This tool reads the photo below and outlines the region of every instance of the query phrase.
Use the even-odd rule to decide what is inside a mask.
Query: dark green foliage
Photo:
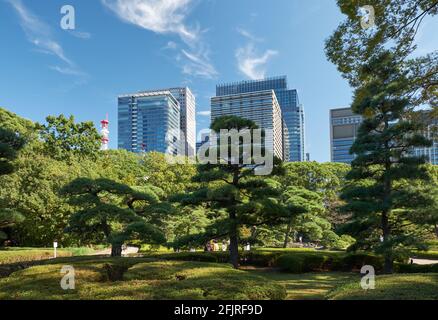
[[[24,147],[26,141],[17,133],[6,129],[0,128],[0,175],[4,175],[9,174],[13,172],[14,168],[12,161],[16,159],[20,150]]]
[[[425,265],[407,264],[395,264],[395,266],[394,267],[397,273],[438,273],[438,264]]]
[[[82,209],[73,214],[70,219],[67,231],[73,233],[82,240],[89,243],[95,241],[99,242],[106,241],[112,244],[113,248],[112,256],[121,256],[121,245],[127,241],[138,240],[154,244],[160,244],[166,242],[161,230],[157,227],[156,212],[153,207],[160,204],[159,190],[153,187],[141,187],[142,191],[138,191],[132,188],[108,179],[95,179],[81,178],[73,181],[62,189],[61,193],[69,198],[70,203]],[[159,212],[163,207],[159,206]]]
[[[365,249],[372,249],[385,256],[385,269],[388,273],[392,272],[392,261],[405,253],[407,247],[421,246],[422,234],[411,230],[410,225],[421,220],[420,208],[433,204],[433,199],[409,184],[415,181],[425,181],[430,178],[424,164],[425,158],[412,156],[409,152],[414,148],[431,146],[431,142],[421,135],[422,124],[409,117],[411,108],[410,101],[406,94],[407,83],[404,73],[400,70],[398,58],[388,51],[383,51],[361,69],[360,78],[363,85],[356,90],[352,107],[355,113],[360,114],[365,118],[359,130],[357,138],[350,151],[358,156],[352,163],[352,169],[346,178],[352,182],[345,187],[342,197],[347,203],[344,208],[346,212],[352,212],[351,222],[345,226],[345,230],[357,238],[356,248]],[[384,241],[379,241],[381,235]]]
[[[19,133],[5,129],[4,130],[3,125],[0,129],[0,176],[10,174],[15,170],[13,162],[17,157],[19,152],[24,146],[26,142]],[[21,222],[25,219],[20,212],[4,207],[8,204],[3,204],[4,200],[0,198],[0,241],[4,240],[8,237],[1,229],[12,226],[17,223]]]
[[[187,235],[182,238],[187,243],[197,242],[198,246],[203,244],[197,241],[206,241],[212,239],[230,239],[231,261],[236,269],[239,264],[238,250],[239,240],[239,228],[244,227],[274,225],[285,221],[290,215],[278,199],[281,192],[279,184],[268,176],[254,176],[258,166],[245,164],[243,160],[243,141],[239,141],[239,146],[232,146],[230,142],[225,142],[230,155],[232,148],[239,148],[239,161],[235,163],[221,159],[218,153],[217,164],[205,164],[198,166],[198,172],[193,181],[200,183],[201,187],[197,191],[187,194],[176,196],[172,200],[182,205],[203,206],[208,210],[218,212],[220,218],[213,220],[212,224],[205,228],[205,232],[195,235]],[[258,129],[254,122],[233,116],[219,117],[211,124],[211,129],[218,133],[223,129],[234,130],[251,129]],[[281,162],[277,159],[273,171],[275,173],[281,172]],[[250,163],[254,164],[255,159],[251,156]],[[183,244],[180,238],[175,243]],[[214,148],[208,150],[212,152]]]
[[[72,155],[82,158],[93,157],[95,159],[101,145],[101,137],[92,122],[85,122],[75,123],[75,120],[73,116],[67,118],[63,115],[57,116],[59,117],[49,116],[46,119],[47,125],[36,124],[41,138],[44,142],[44,147],[46,154],[57,160],[69,160]]]
[[[438,53],[433,51],[426,55],[413,58],[411,54],[416,48],[415,37],[425,17],[435,16],[438,12],[438,2],[434,0],[376,0],[362,1],[338,0],[337,2],[340,10],[346,17],[326,43],[326,53],[330,61],[334,63],[342,74],[354,88],[361,86],[360,73],[360,68],[374,58],[375,53],[380,51],[384,48],[390,48],[402,62],[400,66],[406,74],[407,93],[413,97],[412,102],[416,105],[428,104],[435,107],[438,105],[437,81],[438,61]],[[361,19],[360,8],[367,5],[373,7],[375,12],[374,27],[364,30],[361,25]]]

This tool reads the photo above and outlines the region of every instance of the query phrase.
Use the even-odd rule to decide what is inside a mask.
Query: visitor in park
[[[223,252],[227,251],[227,244],[225,240],[222,242],[222,250]]]
[[[217,252],[220,251],[218,241],[216,240],[214,240],[213,247],[213,251]]]

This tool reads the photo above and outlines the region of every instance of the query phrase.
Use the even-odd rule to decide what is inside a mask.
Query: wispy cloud
[[[207,117],[211,116],[211,111],[201,111],[197,113],[200,117],[201,116]]]
[[[237,49],[236,55],[239,71],[243,74],[249,78],[254,80],[264,78],[266,75],[266,65],[272,57],[278,54],[278,51],[272,50],[267,50],[262,54],[257,54],[254,44],[250,43],[245,46]]]
[[[91,39],[92,36],[91,33],[87,32],[76,31],[74,30],[69,30],[69,33],[75,37],[81,39],[87,40]]]
[[[22,2],[21,0],[4,0],[7,2],[14,8],[20,19],[20,24],[28,39],[37,49],[37,51],[55,56],[67,64],[73,75],[73,69],[78,75],[79,71],[76,68],[74,62],[67,57],[62,46],[58,42],[54,40],[50,27],[29,10]],[[57,67],[61,70],[63,68]]]
[[[244,37],[254,42],[260,42],[265,41],[261,38],[259,38],[253,35],[252,33],[245,29],[239,27],[239,28],[236,29],[237,32]]]
[[[199,26],[193,27],[188,27],[185,21],[189,12],[193,5],[194,0],[101,0],[102,4],[112,11],[123,21],[153,32],[160,34],[178,35],[188,48],[182,49],[177,57],[184,58],[179,61],[182,66],[183,73],[206,78],[212,78],[216,76],[217,72],[209,58],[209,50],[205,43],[201,40],[203,32]],[[176,49],[176,43],[170,41],[167,48]]]
[[[50,69],[64,75],[84,76],[86,76],[86,74],[79,70],[73,68],[56,66],[50,66]]]

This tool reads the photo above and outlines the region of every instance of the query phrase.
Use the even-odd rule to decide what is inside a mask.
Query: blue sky
[[[37,1],[23,0],[0,0],[0,40],[2,44],[0,52],[0,105],[29,119],[42,122],[46,115],[73,114],[77,120],[92,120],[97,124],[109,113],[112,149],[117,147],[117,95],[149,89],[187,85],[196,94],[198,105],[197,130],[209,127],[210,97],[214,95],[217,83],[287,74],[290,87],[298,90],[301,102],[306,109],[306,145],[313,161],[329,161],[329,124],[328,113],[330,108],[348,106],[351,100],[351,90],[332,64],[327,61],[323,50],[325,41],[343,18],[333,0],[103,0]],[[419,35],[420,51],[430,51],[438,48],[434,30],[438,30],[436,20],[425,23]],[[75,8],[75,31],[60,28],[61,7],[68,4]]]

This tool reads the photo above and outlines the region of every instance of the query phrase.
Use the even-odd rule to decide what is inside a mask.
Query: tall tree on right
[[[412,109],[410,97],[407,95],[409,83],[400,67],[401,62],[390,51],[382,50],[360,69],[358,75],[360,81],[363,85],[356,89],[352,106],[354,112],[363,116],[364,121],[358,132],[358,136],[351,150],[358,157],[353,161],[351,172],[347,175],[350,185],[345,188],[342,197],[347,203],[345,209],[352,213],[352,219],[347,229],[358,238],[357,247],[371,249],[385,256],[384,272],[392,273],[394,260],[403,248],[421,244],[421,236],[409,230],[413,218],[403,213],[421,212],[421,207],[428,205],[430,198],[409,186],[409,181],[428,180],[429,176],[424,165],[426,158],[413,156],[411,152],[414,147],[430,147],[431,143],[421,133],[424,124],[415,121],[408,115]]]

